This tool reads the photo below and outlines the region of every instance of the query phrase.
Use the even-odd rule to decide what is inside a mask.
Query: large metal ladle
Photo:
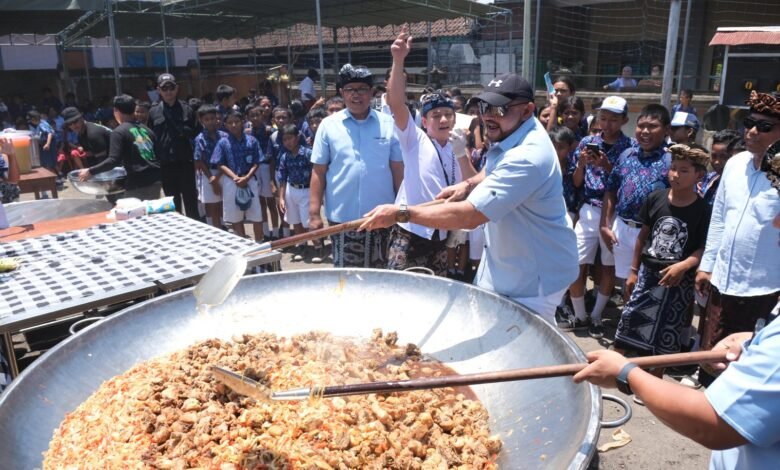
[[[219,258],[200,280],[194,290],[198,308],[202,306],[216,306],[222,304],[235,287],[247,268],[247,258],[322,238],[348,231],[355,230],[368,219],[364,217],[360,219],[319,229],[273,241],[263,243],[258,246],[252,247],[242,252]],[[425,206],[440,204],[444,200],[435,200],[420,205]]]

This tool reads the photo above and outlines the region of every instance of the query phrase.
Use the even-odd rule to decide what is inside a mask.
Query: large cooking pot
[[[181,349],[199,340],[215,337],[229,339],[233,334],[267,331],[285,336],[320,329],[340,336],[369,337],[374,328],[399,332],[399,343],[415,342],[423,352],[445,362],[457,372],[466,373],[584,361],[583,353],[565,336],[517,303],[473,286],[436,277],[390,271],[325,269],[257,275],[243,279],[225,304],[206,313],[197,314],[191,290],[181,291],[134,306],[87,328],[58,345],[32,364],[0,397],[0,466],[4,469],[30,469],[39,467],[53,432],[65,416],[96,390],[103,381],[122,373],[140,361]],[[575,385],[569,377],[481,385],[472,387],[490,413],[492,431],[500,434],[504,444],[497,463],[503,468],[585,468],[594,452],[599,430],[601,404],[599,388],[587,384]]]

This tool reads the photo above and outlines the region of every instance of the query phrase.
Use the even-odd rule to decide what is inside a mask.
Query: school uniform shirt
[[[141,124],[124,122],[112,131],[110,135],[110,145],[107,158],[89,169],[92,175],[110,170],[119,165],[123,166],[128,173],[124,189],[129,190],[145,187],[161,180],[160,165],[154,151],[154,144],[156,137],[149,128]]]
[[[571,152],[567,157],[567,163],[566,168],[562,168],[562,180],[564,201],[568,212],[577,213],[581,205],[582,197],[582,193],[581,188],[579,188],[574,185],[573,176],[574,171],[571,167],[576,167],[576,163],[572,164],[575,161],[574,152]]]
[[[485,168],[486,178],[472,190],[467,199],[474,207],[490,220],[485,225],[485,246],[475,283],[479,286],[515,299],[548,296],[567,288],[577,278],[579,269],[576,238],[568,220],[562,193],[562,180],[560,167],[555,150],[546,130],[536,118],[531,117],[509,136],[488,150]]]
[[[697,113],[696,108],[691,105],[689,106],[684,106],[680,103],[678,103],[673,106],[671,113],[673,117],[675,113],[680,112],[684,112],[694,114],[692,115],[697,115]]]
[[[637,222],[638,213],[647,197],[653,191],[669,187],[667,176],[671,161],[671,155],[663,146],[647,153],[637,146],[624,151],[607,179],[606,190],[615,193],[617,197],[615,212],[617,216],[625,220]]]
[[[746,150],[730,158],[725,166],[712,210],[712,214],[705,252],[699,270],[712,273],[711,282],[722,294],[736,296],[757,296],[770,294],[780,290],[780,249],[778,245],[779,230],[772,225],[773,218],[780,212],[780,197],[777,190],[773,188],[765,172],[755,168],[752,154]]]
[[[210,137],[207,131],[204,130],[196,136],[194,143],[195,148],[193,157],[195,161],[200,161],[209,166],[211,158],[218,143],[222,139],[228,137],[228,133],[220,130],[217,130],[215,138]]]
[[[637,82],[632,78],[628,78],[618,77],[617,79],[607,85],[608,88],[616,89],[629,88],[633,88],[637,86]]]
[[[760,331],[743,351],[738,361],[730,363],[728,367],[704,392],[707,399],[718,415],[749,442],[745,445],[725,450],[711,452],[710,468],[714,470],[739,469],[762,470],[777,469],[780,462],[780,400],[777,392],[780,388],[780,366],[777,359],[780,355],[780,320],[775,320]]]
[[[636,147],[637,143],[634,139],[630,138],[621,132],[615,143],[611,145],[605,143],[602,134],[594,136],[587,136],[582,139],[574,151],[574,157],[571,163],[570,172],[573,173],[580,158],[586,158],[582,155],[588,144],[598,144],[605,153],[611,165],[614,167],[617,163],[621,154],[630,148]],[[582,189],[582,194],[583,202],[587,203],[595,207],[601,208],[603,204],[603,197],[605,192],[606,184],[609,175],[604,168],[590,164],[586,164],[584,171],[584,179]]]
[[[233,173],[240,177],[245,176],[254,165],[258,165],[262,157],[262,152],[258,142],[253,136],[242,134],[238,139],[231,134],[229,134],[219,140],[215,148],[210,161],[212,167],[217,169],[223,165],[227,166]]]
[[[703,198],[711,207],[714,204],[715,196],[720,183],[720,176],[717,172],[713,171],[708,173],[701,182],[697,183],[696,190],[697,194]]]
[[[311,163],[328,166],[324,196],[325,215],[329,221],[341,223],[360,218],[378,205],[394,203],[395,194],[390,163],[403,161],[399,143],[394,131],[395,125],[392,117],[371,109],[365,120],[356,120],[347,108],[323,119],[315,137]]]
[[[638,215],[637,221],[650,228],[650,233],[642,250],[642,262],[655,270],[661,270],[671,265],[686,259],[694,252],[705,245],[711,212],[709,207],[703,199],[699,197],[692,203],[686,206],[682,207],[672,205],[669,200],[670,189],[656,190],[648,196]]]
[[[263,124],[260,128],[256,129],[252,127],[251,122],[247,122],[245,129],[249,130],[249,134],[258,140],[261,149],[264,153],[261,163],[265,164],[269,164],[269,159],[267,149],[274,129],[270,127],[271,131],[268,130],[270,126]]]
[[[301,81],[299,85],[299,89],[301,94],[301,100],[305,102],[314,100],[316,97],[316,93],[313,80],[307,76]]]
[[[310,184],[312,169],[311,157],[312,151],[307,147],[299,146],[298,151],[294,156],[290,151],[285,149],[280,156],[279,167],[280,182],[287,182],[291,184],[308,186]]]
[[[449,142],[442,146],[428,136],[426,132],[414,125],[412,117],[410,113],[406,128],[402,130],[396,127],[396,131],[404,163],[404,178],[395,200],[396,204],[418,205],[433,200],[445,187],[460,182],[462,178],[459,165]],[[402,228],[428,240],[432,239],[435,229],[412,223],[398,223]],[[446,240],[447,231],[439,229],[439,240]]]

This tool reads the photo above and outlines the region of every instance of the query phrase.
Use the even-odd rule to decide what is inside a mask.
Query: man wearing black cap
[[[395,135],[393,117],[370,109],[372,94],[373,76],[367,68],[345,64],[338,75],[346,108],[329,116],[322,121],[316,133],[311,160],[314,165],[310,185],[310,229],[317,229],[323,226],[320,210],[324,199],[326,217],[332,223],[341,223],[355,220],[375,206],[393,202],[403,177],[403,162],[398,140]],[[347,232],[333,237],[333,260],[336,267],[364,267],[385,268],[387,264],[386,252],[388,231],[383,229],[371,233]]]
[[[472,229],[484,223],[486,243],[475,282],[479,286],[512,298],[554,324],[555,309],[569,285],[577,278],[578,266],[576,239],[567,216],[562,190],[562,177],[554,148],[543,126],[534,116],[533,91],[527,81],[515,74],[504,74],[493,79],[478,97],[481,117],[485,128],[485,136],[493,145],[488,151],[485,166],[481,173],[443,190],[437,197],[449,201],[444,205],[423,207],[379,206],[367,214],[371,218],[359,229],[373,229],[392,225],[399,220],[441,229]]]
[[[172,196],[177,210],[194,219],[199,219],[192,144],[195,134],[195,115],[189,105],[177,99],[178,87],[173,74],[163,73],[158,78],[156,87],[162,99],[149,110],[149,123],[157,138],[155,153],[161,165],[162,183],[165,196]]]
[[[78,141],[78,145],[86,155],[87,163],[88,166],[94,165],[103,160],[108,154],[110,144],[111,130],[104,126],[94,123],[85,121],[80,111],[75,107],[66,107],[61,114],[64,120],[64,127],[76,133]]]

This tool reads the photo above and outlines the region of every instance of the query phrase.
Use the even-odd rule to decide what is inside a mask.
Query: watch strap
[[[616,378],[617,387],[619,391],[627,395],[632,395],[633,393],[628,381],[628,375],[634,368],[638,367],[637,364],[630,362],[623,367]]]

